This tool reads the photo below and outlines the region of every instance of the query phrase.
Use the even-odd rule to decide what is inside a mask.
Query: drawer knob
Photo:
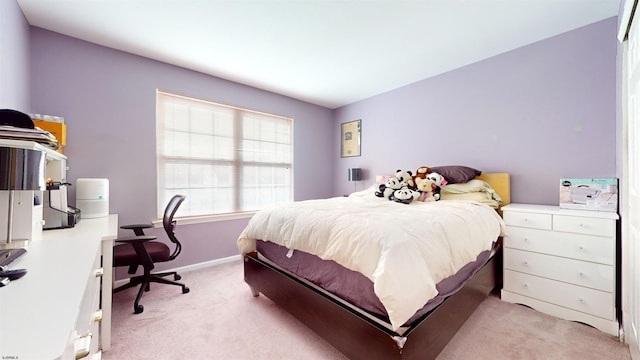
[[[528,262],[527,261],[523,261],[523,265],[528,266]]]
[[[104,269],[102,268],[98,268],[97,270],[96,268],[95,275],[97,277],[102,277],[104,274]]]
[[[522,286],[524,289],[528,289],[528,285],[527,284],[523,284]]]
[[[579,250],[582,251],[584,251],[584,247],[583,246],[579,246]]]
[[[101,322],[103,318],[102,311],[103,310],[99,309],[93,315],[93,321],[96,322]]]
[[[88,356],[90,352],[90,348],[92,335],[90,332],[85,335],[77,338],[74,342],[74,346],[75,358],[76,360],[84,358]]]

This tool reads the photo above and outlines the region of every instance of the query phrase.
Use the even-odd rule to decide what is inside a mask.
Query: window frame
[[[294,118],[229,105],[207,100],[156,89],[156,135],[157,211],[158,219],[162,218],[167,198],[180,191],[171,191],[166,184],[166,164],[172,162],[182,163],[187,167],[196,162],[206,163],[213,167],[225,163],[231,166],[231,210],[205,213],[180,214],[182,207],[178,211],[175,218],[181,223],[197,223],[247,218],[263,207],[279,203],[292,202],[294,198],[293,194],[294,188],[293,164],[294,146]],[[166,126],[168,122],[164,116],[164,110],[160,108],[171,102],[162,99],[175,99],[173,103],[186,102],[189,122],[187,133],[190,137],[198,132],[191,129],[193,118],[193,108],[199,104],[213,109],[218,108],[220,112],[231,111],[232,144],[232,159],[215,159],[213,155],[206,159],[194,156],[167,155],[164,150]],[[251,150],[242,151],[240,144],[253,141],[263,145],[269,142],[263,139],[251,139],[242,131],[243,121],[256,121],[256,117],[258,122],[264,121],[268,124],[270,119],[277,125],[280,119],[285,122],[286,136],[282,142],[275,143],[289,148],[289,152],[275,152],[270,155],[277,157],[266,160],[246,159],[251,156]],[[275,183],[266,184],[267,189],[281,188],[277,193],[283,200],[260,204],[261,198],[254,195],[254,200],[258,202],[255,209],[242,210],[242,197],[251,193],[250,187],[243,183],[243,168],[250,166],[263,166],[274,173],[279,168],[284,169],[284,183],[279,186]],[[185,193],[196,189],[187,179]],[[257,181],[255,188],[259,188],[266,185]],[[217,136],[213,129],[211,137]],[[191,144],[191,137],[186,144]],[[214,109],[210,114],[216,113]],[[213,189],[219,188],[212,185]],[[253,193],[259,192],[253,189]]]

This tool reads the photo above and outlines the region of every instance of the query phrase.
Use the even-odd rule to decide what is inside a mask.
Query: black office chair
[[[171,261],[177,257],[181,251],[181,244],[174,234],[174,229],[176,222],[173,218],[178,208],[185,199],[184,195],[175,195],[169,202],[165,209],[163,220],[164,228],[169,238],[175,247],[172,253],[167,245],[162,242],[156,241],[157,237],[145,235],[143,229],[153,227],[149,224],[138,224],[121,226],[122,229],[134,230],[135,236],[115,239],[119,244],[113,247],[113,267],[129,266],[128,274],[135,274],[139,265],[145,270],[143,275],[132,277],[130,282],[115,289],[115,293],[141,284],[134,303],[134,313],[143,313],[143,306],[139,304],[144,291],[149,291],[151,282],[182,286],[182,294],[190,291],[187,286],[176,281],[181,279],[180,275],[175,272],[151,273],[155,263]],[[176,282],[163,278],[172,274]]]

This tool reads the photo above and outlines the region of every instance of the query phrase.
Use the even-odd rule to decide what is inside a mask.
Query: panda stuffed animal
[[[413,180],[412,171],[407,171],[397,170],[394,176],[390,177],[382,184],[380,184],[378,190],[374,193],[378,197],[383,197],[389,199],[393,192],[401,189],[404,187],[414,190],[416,189],[415,184]]]
[[[394,191],[389,199],[393,201],[405,204],[409,204],[419,197],[420,193],[407,187],[403,187],[402,189]]]
[[[378,197],[383,197],[389,199],[393,195],[394,191],[401,189],[403,187],[403,183],[396,177],[390,177],[382,184],[380,184],[378,190],[374,193]]]
[[[398,169],[396,172],[395,177],[402,183],[410,189],[415,190],[416,186],[413,175],[411,171],[405,171]]]
[[[427,174],[426,179],[433,182],[435,184],[435,188],[433,190],[433,197],[436,201],[440,200],[441,196],[441,186],[445,186],[447,183],[446,179],[440,174],[435,172],[430,172],[432,173]]]

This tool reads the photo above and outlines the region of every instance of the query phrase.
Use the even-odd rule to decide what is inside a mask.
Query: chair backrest
[[[176,222],[173,218],[181,203],[185,200],[186,196],[182,195],[175,195],[169,202],[166,207],[163,218],[163,225],[166,232],[169,238],[172,242],[176,244],[176,247],[169,259],[172,260],[181,252],[181,244],[175,235],[174,230]]]

